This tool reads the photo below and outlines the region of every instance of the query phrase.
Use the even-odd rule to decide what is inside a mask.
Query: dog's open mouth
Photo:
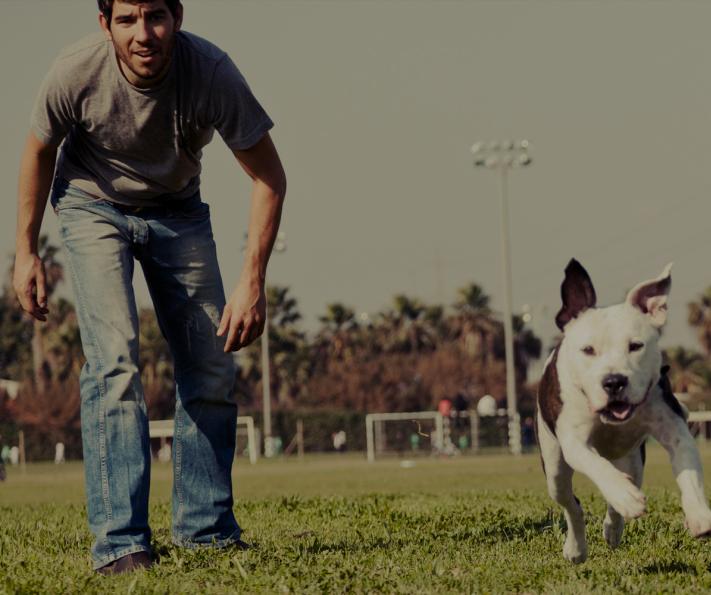
[[[609,402],[607,406],[604,409],[600,410],[600,415],[609,421],[616,422],[623,422],[628,420],[633,414],[637,406],[633,404],[624,401],[614,400]]]

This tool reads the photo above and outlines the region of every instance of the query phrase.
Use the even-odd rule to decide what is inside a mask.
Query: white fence
[[[237,432],[241,431],[239,426],[243,426],[246,431],[250,463],[256,464],[259,452],[258,444],[255,431],[254,421],[251,416],[238,416],[237,421]],[[167,420],[159,420],[149,421],[149,434],[150,438],[172,438],[174,434],[174,420],[171,419]]]
[[[711,421],[711,411],[705,411],[694,411],[689,413],[688,421],[689,425],[694,424],[698,424],[699,433],[698,434],[698,438],[704,440],[708,440],[707,426]]]

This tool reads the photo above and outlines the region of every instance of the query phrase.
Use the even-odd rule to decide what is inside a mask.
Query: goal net
[[[446,418],[436,411],[416,412],[378,413],[366,415],[366,441],[368,461],[372,462],[378,457],[392,455],[402,456],[435,455],[439,454],[452,455],[477,452],[480,448],[491,447],[506,447],[508,443],[508,416],[504,410],[489,416],[480,416],[473,410],[457,412]]]

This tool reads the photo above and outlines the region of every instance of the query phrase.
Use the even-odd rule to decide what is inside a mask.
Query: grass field
[[[692,539],[685,531],[676,488],[665,454],[657,448],[650,448],[645,483],[649,513],[627,527],[621,548],[610,552],[600,534],[605,503],[586,478],[577,479],[577,491],[588,517],[589,560],[576,567],[562,559],[563,526],[560,511],[547,497],[538,455],[528,455],[515,459],[502,454],[440,460],[416,459],[414,467],[404,467],[395,458],[370,465],[359,455],[309,457],[302,461],[261,461],[256,467],[239,460],[235,473],[236,511],[246,539],[257,546],[250,551],[185,551],[170,545],[170,466],[154,464],[150,514],[158,563],[150,571],[110,578],[91,573],[88,552],[90,542],[83,505],[82,466],[76,462],[60,466],[45,464],[29,465],[25,473],[10,468],[8,480],[0,485],[0,593],[252,593],[427,592],[440,593],[479,592],[612,593],[711,592],[711,543]],[[704,449],[701,454],[711,476],[711,449]]]

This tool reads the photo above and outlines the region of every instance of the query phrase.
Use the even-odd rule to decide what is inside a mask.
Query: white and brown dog
[[[560,344],[549,357],[539,386],[537,424],[539,443],[550,496],[563,507],[568,530],[562,554],[567,559],[578,564],[587,558],[587,550],[583,512],[571,489],[574,470],[586,474],[601,491],[608,505],[602,531],[609,546],[614,548],[620,543],[625,519],[640,517],[646,510],[645,496],[640,490],[645,455],[644,444],[647,436],[652,436],[668,451],[675,477],[681,492],[681,502],[689,532],[698,537],[711,533],[711,513],[704,492],[700,457],[686,422],[685,411],[673,395],[658,345],[661,330],[666,320],[667,298],[671,285],[670,264],[658,278],[640,284],[630,291],[624,303],[604,308],[595,308],[596,294],[587,272],[576,260],[570,260],[561,289],[563,305],[555,320],[564,334]]]

